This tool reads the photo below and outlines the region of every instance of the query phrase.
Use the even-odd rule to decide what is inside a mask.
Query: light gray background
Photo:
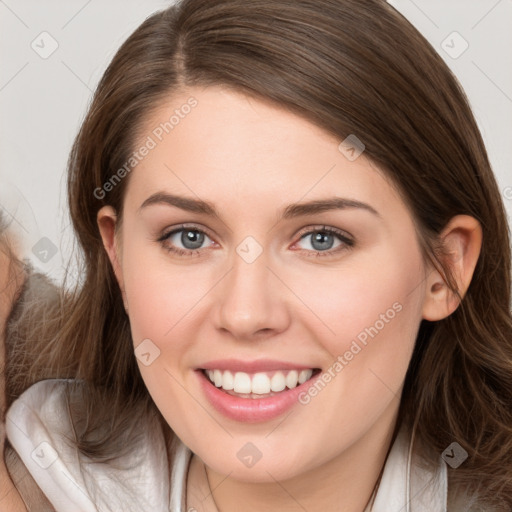
[[[21,235],[24,255],[30,258],[35,266],[58,280],[64,276],[72,241],[66,212],[65,175],[67,156],[94,89],[105,68],[119,46],[142,21],[153,12],[166,7],[171,2],[160,0],[66,0],[0,0],[0,207]],[[390,0],[426,37],[458,76],[468,96],[488,149],[492,165],[502,191],[510,219],[512,208],[512,0]],[[46,248],[55,246],[55,255],[50,253],[41,260],[32,250],[44,238],[50,239],[42,244]],[[59,45],[51,55],[45,55],[53,46]]]

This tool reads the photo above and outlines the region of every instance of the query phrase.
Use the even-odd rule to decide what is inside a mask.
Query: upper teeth
[[[291,389],[311,378],[313,371],[312,369],[303,370],[279,371],[275,372],[271,377],[266,373],[261,372],[253,374],[242,372],[233,373],[227,370],[223,371],[217,369],[206,371],[209,378],[216,386],[228,391],[232,390],[237,393],[244,393],[266,394],[271,392],[279,392],[283,390],[287,387]]]

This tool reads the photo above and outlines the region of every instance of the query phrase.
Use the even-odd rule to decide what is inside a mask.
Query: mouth
[[[316,368],[305,369],[301,368],[299,369],[286,369],[262,372],[257,372],[251,373],[240,371],[234,371],[218,369],[200,369],[208,382],[225,393],[232,396],[244,399],[261,399],[268,398],[285,393],[306,383],[320,373],[322,369]]]

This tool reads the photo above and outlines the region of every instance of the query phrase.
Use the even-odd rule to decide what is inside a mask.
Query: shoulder
[[[441,512],[480,512],[484,510],[488,512],[500,512],[510,508],[497,509],[483,503],[477,494],[471,494],[463,487],[453,487],[449,478],[447,465],[441,456],[437,457],[425,457],[427,449],[418,442],[406,427],[401,427],[390,449],[383,471],[380,483],[371,510],[375,512],[388,512],[391,508],[398,510],[411,510],[415,512],[429,512],[433,510]]]
[[[83,381],[71,379],[47,379],[34,384],[15,400],[7,411],[7,438],[30,474],[58,512],[70,510],[88,512],[122,510],[127,512],[145,510],[168,510],[168,469],[167,454],[162,433],[150,418],[141,418],[137,440],[127,455],[115,460],[99,462],[80,453],[76,441],[76,428],[70,415],[70,398],[80,392],[85,385]]]

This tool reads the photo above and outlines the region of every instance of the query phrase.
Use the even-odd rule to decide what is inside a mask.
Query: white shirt
[[[72,379],[50,379],[36,383],[24,392],[9,408],[6,419],[7,437],[36,482],[58,512],[186,512],[186,480],[192,452],[179,441],[170,481],[163,432],[155,423],[148,424],[143,417],[139,424],[141,437],[129,454],[115,464],[93,462],[78,452],[73,443],[73,432],[64,392]],[[447,512],[447,471],[445,463],[440,456],[438,467],[433,470],[422,469],[410,457],[410,441],[404,431],[400,431],[387,458],[381,482],[372,508],[364,512]]]

